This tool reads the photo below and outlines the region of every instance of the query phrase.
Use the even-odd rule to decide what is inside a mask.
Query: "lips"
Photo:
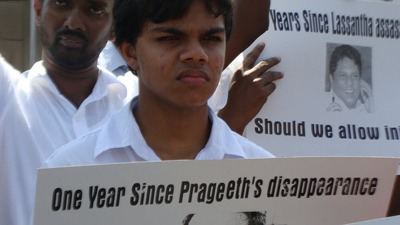
[[[181,82],[196,85],[198,85],[206,83],[209,81],[209,77],[207,73],[205,71],[198,69],[185,69],[178,74],[177,80]]]
[[[344,92],[347,94],[351,94],[354,93],[354,90],[345,90]]]
[[[83,38],[72,35],[60,35],[60,43],[67,47],[74,48],[81,48],[83,47],[85,42]]]
[[[55,37],[57,42],[66,47],[72,49],[82,49],[86,47],[89,42],[89,40],[87,36],[83,33],[78,31],[67,29],[64,29],[57,31]]]

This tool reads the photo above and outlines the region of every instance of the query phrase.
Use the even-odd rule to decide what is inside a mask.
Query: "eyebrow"
[[[92,4],[95,4],[100,6],[105,7],[110,4],[108,4],[108,1],[100,0],[90,0],[88,1]]]
[[[205,33],[205,35],[212,35],[222,33],[226,33],[226,29],[225,28],[217,27],[216,28],[212,28]]]
[[[175,28],[163,27],[157,27],[150,30],[156,32],[168,33],[176,35],[183,35],[184,33],[183,31]]]
[[[151,31],[158,32],[168,33],[176,35],[184,35],[184,31],[180,30],[180,29],[165,27],[157,27],[152,29],[151,30]],[[219,27],[214,27],[216,28],[212,28],[206,31],[205,34],[206,36],[211,35],[222,33],[225,33],[227,29]]]

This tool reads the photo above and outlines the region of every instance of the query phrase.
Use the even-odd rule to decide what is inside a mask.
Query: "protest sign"
[[[261,59],[280,55],[283,61],[273,69],[285,73],[283,80],[276,81],[277,88],[261,111],[246,128],[246,137],[278,156],[400,156],[400,106],[399,102],[400,90],[397,86],[400,82],[400,63],[398,54],[400,50],[400,4],[379,1],[311,0],[304,1],[290,0],[281,0],[271,2],[269,30],[253,44],[263,41],[267,44]]]
[[[291,158],[261,159],[174,161],[138,163],[39,169],[36,192],[34,219],[35,225],[70,224],[100,225],[105,224],[182,224],[184,218],[193,214],[205,224],[209,224],[206,219],[222,219],[223,215],[241,212],[263,212],[266,216],[266,224],[342,224],[385,217],[387,212],[399,160],[394,158],[317,157],[315,158]]]

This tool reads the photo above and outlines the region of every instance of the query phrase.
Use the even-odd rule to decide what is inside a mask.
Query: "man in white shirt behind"
[[[97,67],[97,58],[110,36],[112,23],[112,8],[115,0],[100,0],[96,1],[82,0],[61,1],[41,0],[35,0],[34,5],[37,24],[40,28],[43,47],[43,61],[38,62],[28,71],[23,74],[5,73],[0,75],[0,225],[19,225],[28,224],[33,207],[34,197],[34,188],[36,181],[36,171],[54,151],[69,142],[104,124],[114,112],[120,109],[130,100],[126,86],[110,73]]]

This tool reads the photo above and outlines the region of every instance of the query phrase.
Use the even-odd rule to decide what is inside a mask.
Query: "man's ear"
[[[44,0],[34,0],[34,6],[33,4],[34,8],[35,14],[36,25],[39,26],[41,25],[40,18],[42,10],[42,1]]]
[[[109,36],[109,41],[114,42],[116,38],[115,37],[115,33],[113,27],[111,30],[110,38]]]
[[[123,42],[122,44],[117,47],[121,55],[129,66],[133,69],[135,70],[139,70],[139,65],[137,59],[136,52],[135,48],[131,44],[127,42]]]
[[[40,18],[42,10],[42,1],[45,1],[43,0],[34,0],[34,6],[33,4],[34,8],[35,14],[36,25],[39,26],[41,25]]]
[[[332,90],[333,83],[333,75],[331,74],[329,74],[328,78],[329,76],[330,88],[332,91],[333,89]]]

